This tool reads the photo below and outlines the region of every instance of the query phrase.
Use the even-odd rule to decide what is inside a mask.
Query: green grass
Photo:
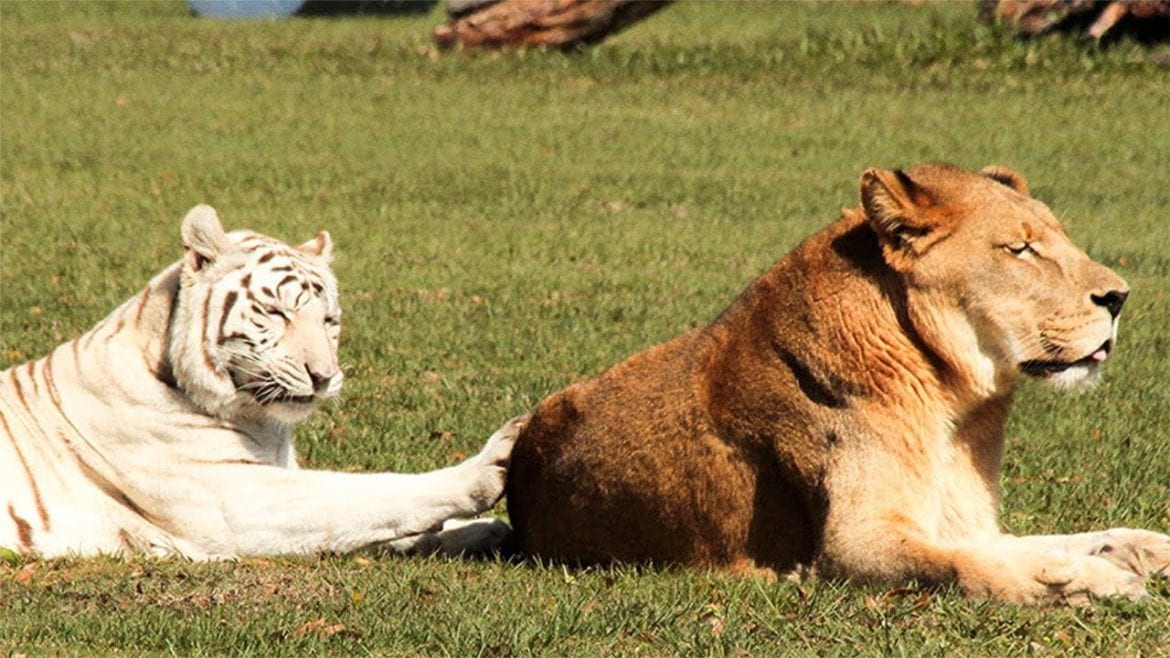
[[[229,228],[248,227],[295,242],[325,227],[335,238],[345,314],[346,391],[297,435],[310,467],[421,470],[447,465],[474,451],[497,425],[561,387],[714,316],[751,280],[799,240],[854,204],[861,170],[942,159],[973,168],[1000,162],[1023,172],[1081,245],[1129,279],[1134,291],[1123,318],[1121,347],[1096,391],[1071,397],[1026,385],[1009,428],[1003,521],[1014,532],[1063,532],[1120,525],[1170,530],[1170,235],[1167,231],[1170,75],[1150,63],[1153,52],[1124,41],[1105,51],[1067,40],[1013,41],[975,22],[971,4],[677,4],[602,45],[579,53],[456,54],[434,52],[427,35],[440,16],[230,23],[191,19],[182,3],[26,3],[4,0],[0,16],[0,368],[33,358],[90,327],[179,254],[178,221],[198,201],[216,205]],[[0,654],[459,655],[1164,655],[1170,645],[1170,589],[1141,604],[1105,602],[1090,610],[1037,610],[965,601],[954,592],[886,591],[828,582],[771,584],[704,573],[617,568],[582,571],[507,563],[338,557],[225,563],[58,561],[0,567]]]

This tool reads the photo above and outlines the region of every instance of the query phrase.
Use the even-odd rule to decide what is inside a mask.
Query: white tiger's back
[[[165,547],[172,542],[145,518],[132,499],[137,493],[119,482],[119,472],[127,470],[123,455],[110,455],[109,437],[144,421],[143,409],[174,410],[174,405],[159,391],[167,386],[157,378],[164,342],[157,337],[165,330],[169,301],[177,285],[177,265],[156,277],[149,288],[126,303],[84,335],[62,345],[46,357],[0,372],[0,494],[8,519],[0,524],[0,546],[44,555],[114,553],[150,550],[151,543]]]

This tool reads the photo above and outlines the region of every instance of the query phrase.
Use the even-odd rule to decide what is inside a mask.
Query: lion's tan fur
[[[524,552],[582,562],[624,561],[683,564],[780,573],[802,566],[838,576],[885,581],[956,582],[968,592],[1020,601],[1081,600],[1091,594],[1140,594],[1139,576],[1078,548],[1088,535],[1069,535],[1059,552],[1039,539],[1001,536],[997,520],[1003,429],[1022,364],[1052,359],[1079,364],[1051,377],[1074,384],[1093,378],[1097,361],[1112,348],[1116,313],[1128,289],[1123,279],[1077,250],[1046,206],[1030,197],[1023,177],[1001,166],[974,173],[943,165],[922,165],[907,172],[868,170],[861,180],[861,205],[800,245],[757,280],[713,322],[632,357],[591,379],[569,387],[543,400],[515,447],[507,489],[509,513]],[[1170,552],[1165,536],[1111,540],[1166,563]]]

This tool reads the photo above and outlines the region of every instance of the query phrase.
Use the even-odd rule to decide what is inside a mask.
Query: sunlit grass
[[[592,51],[457,55],[433,51],[427,34],[441,16],[227,23],[190,18],[182,3],[5,3],[0,20],[0,367],[35,357],[91,326],[179,254],[178,221],[198,201],[215,204],[227,223],[298,242],[328,228],[338,246],[336,268],[343,290],[346,391],[298,434],[308,467],[424,470],[448,464],[475,450],[496,426],[564,385],[715,316],[749,282],[797,242],[854,203],[862,169],[944,159],[971,168],[1000,162],[1020,170],[1090,253],[1118,270],[1134,288],[1103,386],[1072,397],[1025,385],[1007,434],[1004,522],[1015,532],[1059,532],[1123,525],[1170,529],[1170,279],[1168,78],[1146,51],[1126,42],[1104,50],[1062,40],[1013,41],[976,22],[968,4],[679,3]],[[0,566],[0,653],[595,655],[799,654],[1016,655],[1032,652],[1095,655],[1159,655],[1170,638],[1170,592],[1140,605],[1108,603],[1087,611],[1035,611],[965,601],[952,592],[884,591],[830,583],[765,583],[701,573],[624,569],[583,571],[495,562],[329,558],[212,564],[87,561]]]

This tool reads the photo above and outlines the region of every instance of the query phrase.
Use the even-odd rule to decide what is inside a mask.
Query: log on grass
[[[498,48],[541,46],[568,48],[583,44],[595,43],[666,6],[673,0],[452,0],[447,7],[452,19],[435,29],[433,35],[436,43],[443,47]]]
[[[1096,40],[1126,32],[1145,40],[1164,40],[1170,37],[1170,0],[983,0],[979,11],[985,19],[1003,21],[1021,34],[1038,35],[1050,32],[1081,32]]]

